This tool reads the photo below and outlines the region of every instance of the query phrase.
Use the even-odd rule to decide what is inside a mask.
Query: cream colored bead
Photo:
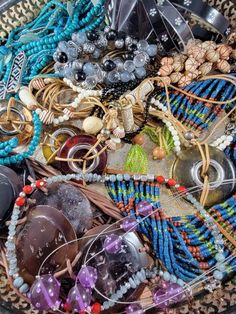
[[[191,77],[187,75],[188,76],[183,76],[180,80],[178,84],[179,87],[183,87],[191,83],[192,81]]]
[[[182,71],[184,68],[184,63],[181,61],[176,61],[172,64],[173,70],[173,71],[178,72]]]
[[[191,57],[187,59],[185,63],[185,67],[186,71],[191,72],[193,72],[197,69],[198,65],[197,61],[193,58],[192,59]]]
[[[220,60],[217,64],[217,69],[219,70],[223,73],[230,73],[231,66],[230,65],[226,60]]]
[[[216,47],[217,46],[215,42],[213,41],[206,41],[202,43],[202,47],[206,49],[207,50],[214,50]]]
[[[182,77],[184,75],[179,72],[173,72],[172,74],[171,72],[170,78],[172,83],[177,83]]]
[[[167,65],[172,65],[174,61],[175,60],[171,57],[166,57],[162,58],[160,63],[161,63],[162,66]]]
[[[35,99],[31,93],[30,92],[28,87],[24,86],[23,85],[20,89],[18,94],[20,99],[25,106],[30,110],[33,110],[37,105],[37,103]]]
[[[170,75],[173,70],[173,67],[170,65],[165,65],[160,68],[158,73],[159,75],[164,77]]]
[[[34,79],[32,82],[32,86],[35,90],[39,90],[41,89],[46,85],[44,79],[42,78],[36,78],[38,79]]]
[[[206,75],[211,72],[212,68],[212,65],[214,65],[210,62],[206,62],[204,63],[199,67],[199,71],[200,71],[202,75]]]
[[[218,46],[217,51],[219,52],[220,56],[220,58],[224,60],[228,60],[230,55],[231,54],[233,49],[229,46],[225,44],[222,44]]]
[[[231,58],[236,59],[236,49],[234,49],[231,54]]]
[[[113,132],[114,135],[118,138],[124,138],[125,136],[125,131],[123,127],[119,127],[119,125]]]
[[[213,62],[213,63],[218,61],[220,57],[220,56],[219,52],[212,49],[213,50],[208,50],[206,53],[206,57],[207,61],[212,62]]]
[[[97,117],[93,116],[89,117],[87,117],[83,122],[83,123],[82,127],[85,132],[89,134],[97,134],[103,127],[103,123],[101,119]]]
[[[43,124],[49,125],[53,123],[54,119],[54,113],[52,111],[44,110],[39,114],[39,117]]]
[[[171,81],[170,77],[166,76],[167,77],[162,77],[162,80],[164,81],[160,81],[159,85],[162,87],[164,87],[164,85],[166,85],[164,84],[168,85],[172,82]],[[165,82],[165,84],[163,83]]]

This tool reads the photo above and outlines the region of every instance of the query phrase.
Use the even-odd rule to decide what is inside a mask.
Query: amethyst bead
[[[80,312],[85,311],[90,304],[91,302],[91,294],[89,290],[84,288],[80,284],[76,284],[69,292],[67,300],[67,302],[70,306],[73,311],[77,311]]]
[[[158,308],[163,309],[167,308],[170,302],[169,301],[169,296],[166,289],[161,288],[163,287],[158,287],[154,290],[153,297],[153,301],[156,305]]]
[[[120,236],[113,234],[109,234],[111,235],[106,236],[103,247],[105,250],[107,252],[111,254],[115,254],[119,252],[121,250],[122,242],[122,238]]]
[[[136,208],[139,214],[143,216],[146,216],[152,213],[153,208],[152,204],[151,204],[147,201],[142,201],[138,203]]]
[[[128,314],[143,314],[144,312],[141,306],[142,305],[136,304],[133,304],[129,305],[127,308],[126,306],[125,313]]]
[[[128,217],[124,219],[122,224],[121,227],[124,231],[129,232],[136,231],[138,227],[138,222],[133,218]]]
[[[170,301],[171,304],[174,303],[180,302],[184,297],[184,294],[183,287],[175,283],[170,283],[168,288],[167,289],[167,293],[169,298],[171,298]]]
[[[90,266],[86,266],[84,264],[78,274],[78,277],[77,277],[81,285],[86,288],[94,288],[98,277],[97,270],[96,268]]]
[[[33,306],[38,310],[46,310],[53,309],[58,307],[60,303],[59,301],[60,283],[56,278],[49,274],[47,275],[43,275],[38,278],[33,284],[28,295]]]

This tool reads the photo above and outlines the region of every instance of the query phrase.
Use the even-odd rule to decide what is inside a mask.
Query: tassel
[[[142,147],[140,145],[136,144],[134,145],[132,145],[127,155],[124,166],[124,170],[130,172],[138,173],[142,173],[146,174],[148,169],[148,157],[146,153]]]

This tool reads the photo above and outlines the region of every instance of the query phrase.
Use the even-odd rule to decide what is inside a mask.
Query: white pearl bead
[[[58,118],[59,122],[63,122],[64,120],[63,116],[61,116]]]
[[[174,149],[174,151],[178,153],[179,152],[181,151],[181,148],[178,146],[177,145]]]
[[[224,150],[225,148],[225,144],[223,143],[218,146],[218,147],[220,150]]]
[[[222,135],[221,138],[222,142],[223,141],[225,140],[227,136],[226,135]]]
[[[155,103],[155,99],[153,98],[151,98],[151,103],[154,104]]]
[[[172,126],[171,122],[167,121],[166,123],[167,127],[171,127]]]
[[[173,136],[176,135],[178,135],[178,133],[175,129],[171,132]]]
[[[180,142],[181,141],[178,140],[174,141],[175,146],[180,146]]]
[[[167,110],[168,109],[164,106],[162,109],[163,112],[166,112]]]
[[[174,135],[173,138],[174,141],[179,140],[179,139],[178,135]]]
[[[169,129],[172,134],[173,134],[174,129],[175,130],[173,126],[170,126]]]
[[[38,107],[35,111],[38,115],[43,111],[39,108]]]
[[[231,142],[233,140],[233,136],[232,135],[228,135],[230,136],[227,136],[227,140]]]
[[[69,116],[68,115],[64,115],[64,120],[68,121],[69,120]]]
[[[53,123],[57,125],[58,123],[59,125],[59,121],[56,117],[56,119],[54,119]]]

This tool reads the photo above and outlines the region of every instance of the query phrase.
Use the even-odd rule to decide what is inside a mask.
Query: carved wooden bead
[[[207,75],[212,69],[212,65],[214,65],[210,62],[206,62],[204,63],[199,67],[199,71],[200,71],[202,75]]]
[[[54,117],[54,113],[52,111],[44,110],[39,114],[39,117],[42,123],[48,125],[53,123]]]
[[[191,83],[192,82],[192,78],[188,75],[187,76],[183,76],[180,80],[178,84],[179,87],[183,87]]]
[[[172,65],[174,61],[175,60],[171,57],[166,57],[162,58],[160,63],[162,63],[160,64],[164,66],[165,65]]]
[[[171,81],[172,83],[176,83],[182,78],[183,74],[179,72],[173,72],[170,76]]]
[[[198,77],[201,73],[200,71],[196,69],[194,72],[190,72],[185,76],[187,76],[193,80]]]
[[[188,55],[196,60],[203,59],[205,55],[206,51],[205,49],[200,46],[193,46],[193,48],[192,46],[190,50],[189,48],[190,54]]]
[[[217,69],[219,70],[223,73],[230,73],[230,68],[231,70],[230,64],[225,60],[220,60],[217,64]]]
[[[159,85],[162,87],[166,86],[164,84],[165,81],[166,85],[168,85],[172,82],[171,81],[170,77],[166,76],[161,78],[163,79],[162,80],[164,81],[160,81]]]
[[[184,63],[181,61],[176,61],[172,64],[173,70],[173,71],[178,72],[182,71],[184,68]]]
[[[218,53],[219,51],[220,57],[221,59],[228,60],[231,53],[233,49],[229,46],[224,44],[221,44],[217,49]]]
[[[236,59],[236,49],[234,49],[231,54],[231,58]]]
[[[173,67],[170,65],[166,65],[162,66],[159,70],[159,75],[165,77],[163,76],[167,76],[170,75],[173,70]]]
[[[118,138],[124,138],[125,136],[125,131],[123,127],[117,127],[113,132],[114,135]]]
[[[38,79],[34,79],[32,83],[32,87],[36,90],[40,90],[41,89],[46,85],[43,78],[36,78]]]
[[[197,61],[193,58],[192,59],[191,57],[187,59],[185,63],[185,67],[186,71],[192,72],[196,70],[198,66],[198,65]]]
[[[206,49],[207,50],[215,50],[216,46],[216,43],[213,41],[206,41],[202,43],[202,47]]]
[[[212,62],[213,62],[213,63],[218,61],[220,57],[220,55],[218,51],[212,50],[208,50],[206,53],[206,57],[207,61]]]

